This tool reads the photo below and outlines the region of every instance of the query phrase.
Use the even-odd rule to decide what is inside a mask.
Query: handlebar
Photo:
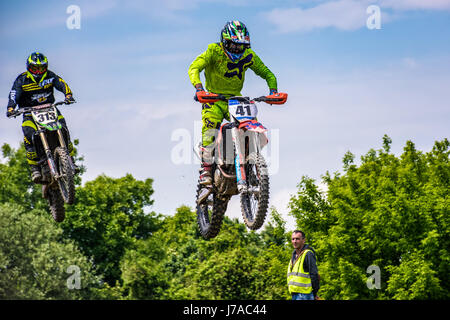
[[[248,102],[252,101],[261,102],[265,102],[269,104],[283,104],[287,101],[288,93],[276,93],[271,95],[258,97],[251,99],[248,97],[237,96],[227,97],[221,94],[216,94],[209,92],[203,91],[199,91],[201,92],[197,92],[197,97],[199,102],[204,103],[221,101],[236,100],[242,102]]]
[[[20,108],[8,117],[9,118],[14,117],[14,118],[24,113],[30,112],[36,110],[41,110],[50,108],[65,104],[71,104],[76,102],[74,102],[68,103],[64,101],[60,101],[52,104],[51,103],[29,107]]]

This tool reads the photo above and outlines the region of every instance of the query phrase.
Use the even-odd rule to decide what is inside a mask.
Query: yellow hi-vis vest
[[[312,285],[309,272],[307,274],[304,270],[303,266],[306,255],[310,250],[306,249],[308,250],[304,250],[300,257],[299,256],[292,267],[292,259],[290,260],[287,273],[287,278],[288,288],[290,293],[302,293],[307,294],[312,293]]]

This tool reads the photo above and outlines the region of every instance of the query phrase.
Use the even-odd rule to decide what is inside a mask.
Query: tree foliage
[[[39,187],[30,183],[23,145],[16,150],[5,144],[1,147],[4,160],[0,167],[0,298],[33,299],[290,299],[286,283],[287,264],[291,255],[290,234],[281,215],[273,207],[262,231],[250,231],[236,219],[225,218],[219,236],[205,241],[198,231],[195,211],[181,204],[174,214],[162,215],[151,211],[153,190],[153,179],[138,180],[129,174],[119,179],[101,175],[81,186],[81,178],[77,183],[75,204],[66,208],[66,220],[58,225],[51,218]],[[290,208],[299,228],[306,232],[308,242],[316,251],[321,283],[320,296],[326,299],[449,299],[450,246],[449,233],[449,143],[447,139],[436,143],[430,152],[424,153],[417,150],[412,142],[408,141],[401,156],[390,153],[391,138],[384,136],[381,150],[369,150],[356,165],[352,152],[346,152],[343,161],[343,172],[327,173],[322,177],[328,191],[321,191],[314,180],[305,176],[301,178],[297,192],[290,200]],[[69,265],[80,266],[82,289],[72,290],[67,287]],[[368,289],[368,266],[380,267],[381,288]]]
[[[62,230],[56,226],[47,218],[33,210],[29,211],[18,205],[6,203],[0,205],[0,299],[79,299],[91,297],[91,289],[98,287],[101,279],[93,274],[93,265],[87,257],[83,255],[73,242],[63,239]],[[71,279],[74,273],[69,266],[74,266],[79,269],[79,288]]]
[[[284,242],[280,245],[273,241],[269,242],[268,237],[247,230],[244,225],[236,220],[225,219],[220,234],[214,239],[204,240],[198,232],[195,214],[189,207],[181,206],[174,215],[165,217],[161,228],[150,238],[138,241],[143,243],[140,247],[144,249],[138,255],[133,249],[132,254],[126,254],[124,271],[132,268],[137,271],[132,274],[141,273],[139,277],[127,277],[126,285],[133,288],[129,293],[129,298],[138,299],[149,299],[157,297],[163,299],[287,299],[286,276],[286,270],[290,252],[286,248]],[[268,224],[270,229],[286,238],[284,229],[278,230],[279,225],[273,226],[272,221]],[[159,277],[154,277],[155,271],[159,271]],[[153,279],[150,281],[140,282],[144,279]]]
[[[153,213],[146,214],[143,210],[154,202],[150,198],[153,193],[152,180],[138,181],[129,174],[124,177],[116,179],[101,175],[94,180],[88,182],[82,187],[77,188],[76,197],[76,202],[73,206],[67,207],[66,218],[62,225],[65,236],[76,241],[81,250],[88,256],[93,258],[95,263],[110,285],[114,285],[116,281],[120,281],[120,262],[127,248],[131,247],[137,239],[144,239],[150,236],[157,228]]]
[[[408,141],[400,157],[390,153],[391,138],[385,136],[383,140],[383,149],[377,151],[373,150],[362,156],[360,165],[353,164],[354,156],[348,152],[344,158],[344,174],[336,173],[332,176],[328,173],[322,178],[329,188],[326,194],[320,192],[312,179],[304,176],[300,183],[297,195],[291,199],[290,207],[299,227],[305,231],[319,254],[319,268],[323,277],[321,293],[327,299],[432,299],[449,297],[450,291],[448,274],[450,270],[449,237],[450,228],[449,201],[449,181],[450,177],[449,154],[449,143],[447,139],[436,143],[430,152],[424,153],[417,150],[412,142]],[[366,269],[373,264],[379,266],[381,271],[381,288],[377,290],[369,290],[366,284],[367,278]]]
[[[45,208],[46,206],[43,200],[40,186],[33,184],[30,178],[30,174],[29,167],[26,160],[26,151],[22,142],[20,146],[16,151],[7,144],[2,145],[2,156],[6,159],[5,163],[0,163],[0,203],[9,202],[17,204],[31,210],[37,208]]]

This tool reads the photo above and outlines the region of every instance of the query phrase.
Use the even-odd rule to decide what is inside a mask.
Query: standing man
[[[289,292],[292,294],[292,300],[317,300],[319,299],[317,295],[319,288],[319,283],[320,279],[316,263],[316,255],[314,250],[307,244],[305,244],[306,240],[304,232],[300,230],[295,230],[292,235],[292,244],[295,250],[289,263],[287,274],[287,280]]]

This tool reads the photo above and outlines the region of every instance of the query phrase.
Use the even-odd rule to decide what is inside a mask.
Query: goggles
[[[47,65],[34,65],[30,64],[28,68],[28,72],[29,71],[33,74],[41,75],[45,73],[47,70]]]
[[[228,51],[232,53],[237,53],[235,54],[243,53],[245,49],[245,45],[243,44],[238,44],[231,42],[230,42],[228,46]]]

